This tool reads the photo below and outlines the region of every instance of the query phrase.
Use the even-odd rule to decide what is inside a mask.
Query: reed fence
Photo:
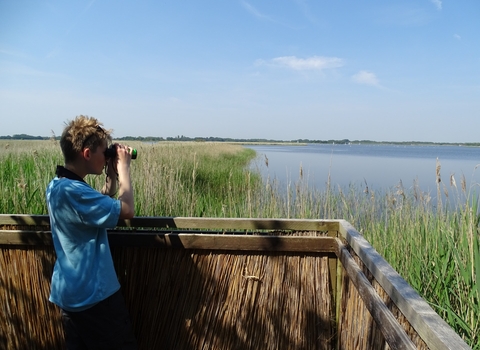
[[[468,345],[461,339],[349,223],[342,220],[185,218],[181,217],[137,217],[131,220],[120,221],[115,229],[108,232],[116,269],[141,349],[436,349],[469,349]],[[62,349],[64,344],[58,308],[48,302],[50,279],[55,259],[50,230],[48,216],[16,215],[0,215],[0,349]]]

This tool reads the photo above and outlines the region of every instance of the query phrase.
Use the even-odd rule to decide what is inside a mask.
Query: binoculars
[[[112,145],[105,150],[105,157],[108,158],[115,158],[117,154],[117,153],[115,145],[112,144]],[[137,157],[137,150],[132,148],[131,159],[136,159]]]

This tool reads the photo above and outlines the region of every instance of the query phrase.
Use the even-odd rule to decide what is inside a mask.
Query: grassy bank
[[[480,329],[480,261],[478,227],[478,195],[463,185],[458,189],[452,183],[450,190],[458,200],[453,206],[434,205],[428,196],[414,189],[410,193],[399,187],[395,191],[379,192],[360,190],[353,187],[346,190],[327,185],[325,189],[310,188],[303,178],[282,188],[273,178],[263,182],[258,173],[246,170],[246,166],[254,156],[253,150],[223,143],[165,143],[154,144],[131,143],[139,152],[139,159],[132,161],[132,174],[136,205],[136,216],[267,217],[345,219],[353,224],[395,268],[473,348],[480,349],[479,333]],[[0,213],[47,214],[44,191],[54,174],[56,165],[63,163],[58,144],[54,141],[0,141],[0,199]],[[97,188],[103,186],[104,176],[88,177],[87,181]]]

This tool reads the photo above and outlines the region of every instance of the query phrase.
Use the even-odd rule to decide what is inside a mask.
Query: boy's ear
[[[91,152],[90,148],[84,148],[82,151],[82,155],[84,159],[89,160],[91,156]]]

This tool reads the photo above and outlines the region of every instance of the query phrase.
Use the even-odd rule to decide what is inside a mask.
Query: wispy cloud
[[[295,70],[314,70],[321,71],[321,70],[337,68],[344,66],[344,60],[340,58],[335,57],[331,57],[315,56],[307,58],[298,58],[294,56],[284,56],[280,57],[274,58],[268,61],[257,61],[258,64],[263,64],[281,67],[289,68]]]
[[[440,0],[430,0],[435,6],[437,9],[438,10],[442,10],[442,1]]]
[[[28,57],[24,54],[19,52],[13,51],[8,50],[0,49],[0,55],[4,55],[16,57],[21,58],[25,58]]]
[[[38,70],[25,65],[13,62],[3,62],[0,66],[0,74],[5,74],[14,77],[19,76],[42,77],[51,76],[50,73]]]
[[[297,28],[293,25],[289,24],[288,21],[285,21],[281,19],[265,14],[260,11],[255,7],[249,3],[245,1],[241,1],[242,6],[251,14],[256,18],[260,20],[269,22],[283,26],[291,29],[295,29]]]
[[[316,23],[318,22],[313,13],[310,9],[308,4],[306,0],[295,0],[295,2],[302,12],[307,19],[312,23]]]
[[[258,18],[270,21],[275,21],[270,16],[262,14],[262,13],[249,3],[245,1],[242,1],[241,3],[244,8],[253,15]]]
[[[78,24],[83,16],[87,13],[97,0],[90,0],[89,2],[77,16],[75,20],[72,21],[70,26],[71,27],[67,28],[59,42],[46,56],[46,58],[51,58],[57,56],[61,50],[60,48],[62,44],[68,37],[72,31]]]
[[[461,40],[461,36],[459,34],[455,34],[453,35],[455,39],[460,40]]]
[[[381,87],[380,83],[378,79],[374,73],[362,70],[352,76],[352,79],[355,83],[367,85],[379,87]]]
[[[397,2],[396,4],[382,7],[375,12],[377,22],[383,25],[390,25],[408,27],[415,27],[427,25],[434,19],[434,15],[427,8],[411,5],[401,2]]]

